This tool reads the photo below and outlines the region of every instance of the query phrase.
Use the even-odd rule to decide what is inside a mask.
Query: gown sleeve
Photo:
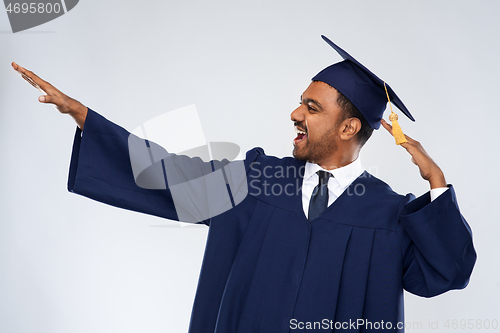
[[[399,215],[400,227],[398,231],[403,250],[404,262],[403,286],[408,292],[425,297],[432,297],[453,289],[464,289],[467,285],[477,256],[473,246],[471,229],[465,219],[460,212],[453,187],[450,185],[448,190],[431,202],[429,193],[409,202],[402,207]]]
[[[168,188],[157,190],[146,189],[138,186],[135,181],[129,155],[128,140],[129,132],[100,115],[89,108],[83,133],[78,127],[75,134],[68,178],[68,190],[103,203],[122,208],[174,220],[179,220]]]

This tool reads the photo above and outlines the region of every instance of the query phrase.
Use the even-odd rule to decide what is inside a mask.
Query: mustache
[[[305,131],[307,134],[307,125],[306,123],[302,121],[302,122],[295,121],[294,124],[294,126],[301,130]]]

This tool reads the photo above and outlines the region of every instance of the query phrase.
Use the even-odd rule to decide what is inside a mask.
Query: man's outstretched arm
[[[32,85],[44,93],[42,102],[54,104],[61,113],[71,114],[78,126],[75,135],[68,179],[68,190],[106,204],[130,210],[184,222],[209,224],[210,218],[227,211],[242,201],[247,196],[246,171],[243,161],[231,163],[224,159],[207,162],[198,157],[172,154],[153,142],[138,137],[75,100],[67,96],[33,73],[13,63],[12,66]],[[260,155],[258,149],[250,152],[249,164]],[[226,172],[232,176],[228,181]],[[81,135],[85,124],[85,135]]]
[[[24,68],[13,62],[12,67],[23,76],[23,78],[36,88],[43,91],[46,94],[39,97],[39,101],[42,103],[54,104],[58,111],[64,114],[68,114],[74,118],[79,128],[83,130],[88,111],[87,107],[78,101],[66,95],[49,83],[43,80],[34,73]]]

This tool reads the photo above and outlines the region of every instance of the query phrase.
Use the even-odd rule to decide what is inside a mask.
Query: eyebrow
[[[302,103],[306,103],[307,104],[311,103],[316,105],[320,110],[323,110],[322,104],[317,101],[318,100],[310,99],[310,98],[302,100],[302,95],[301,98]]]

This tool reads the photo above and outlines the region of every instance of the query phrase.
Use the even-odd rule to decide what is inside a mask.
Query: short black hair
[[[358,143],[359,143],[361,147],[364,145],[371,136],[373,132],[373,130],[368,123],[365,118],[354,105],[350,100],[337,90],[338,94],[337,102],[342,110],[342,118],[340,121],[350,118],[354,117],[359,119],[361,123],[361,128],[357,134]]]

